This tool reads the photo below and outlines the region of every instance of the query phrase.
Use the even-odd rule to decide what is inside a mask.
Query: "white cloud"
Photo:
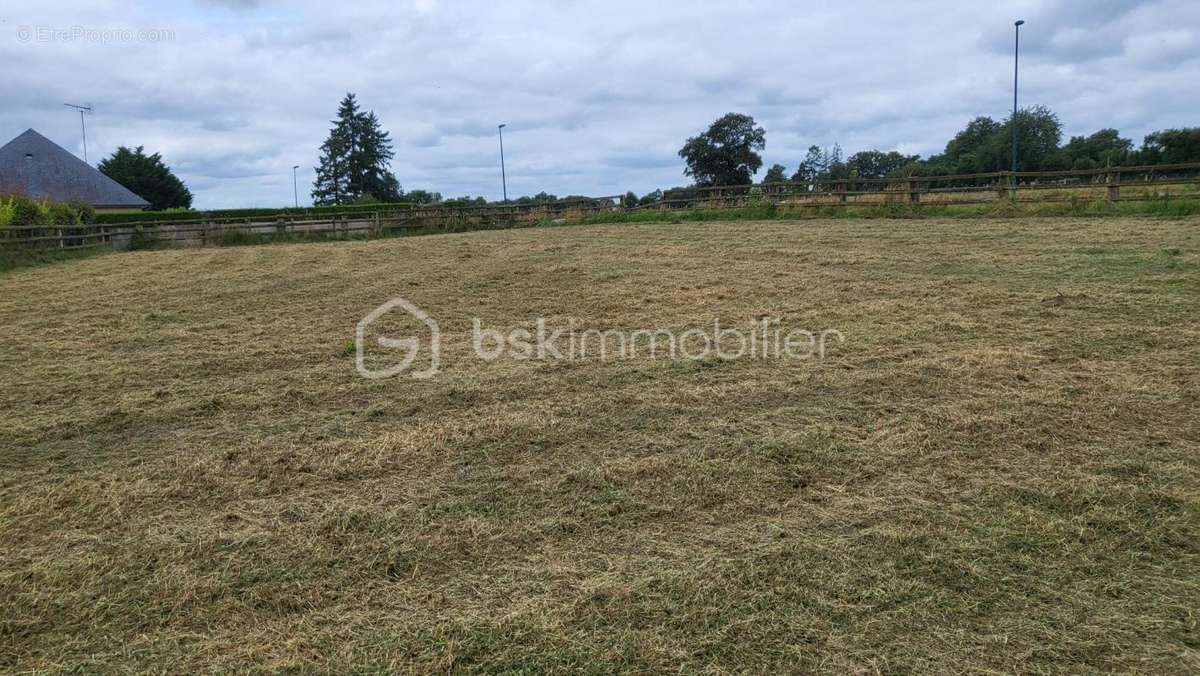
[[[504,121],[510,194],[642,192],[685,182],[676,149],[715,117],[732,110],[753,114],[768,131],[765,162],[794,167],[808,145],[839,142],[847,152],[870,148],[929,154],[976,114],[1002,117],[1010,106],[1012,19],[1027,19],[1022,35],[1022,103],[1044,103],[1058,112],[1070,134],[1114,125],[1136,140],[1153,129],[1192,124],[1200,87],[1196,32],[1200,11],[1191,0],[1070,2],[970,3],[950,2],[803,4],[766,0],[744,3],[527,2],[360,2],[352,3],[214,0],[171,4],[68,0],[38,5],[0,0],[0,61],[7,66],[0,135],[7,138],[33,126],[70,149],[79,150],[78,122],[61,103],[92,101],[98,111],[89,120],[89,156],[96,158],[125,143],[160,152],[197,193],[197,206],[275,206],[291,202],[291,165],[300,164],[307,181],[339,98],[348,90],[377,112],[396,144],[395,172],[405,188],[428,188],[450,195],[500,195],[495,125]],[[20,41],[19,26],[168,29],[173,39],[157,42]]]

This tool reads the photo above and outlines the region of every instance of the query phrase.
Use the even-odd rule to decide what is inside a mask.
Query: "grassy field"
[[[193,672],[253,669],[335,671],[975,672],[1124,671],[1175,673],[1200,671],[1200,219],[830,220],[604,224],[364,241],[132,252],[14,270],[0,276],[0,670]],[[764,315],[807,330],[836,329],[846,337],[822,359],[480,361],[469,354],[472,316],[495,328],[529,327],[538,316],[605,330],[746,325]],[[354,326],[365,313],[400,294],[440,321],[443,371],[431,380],[359,378],[354,368]]]

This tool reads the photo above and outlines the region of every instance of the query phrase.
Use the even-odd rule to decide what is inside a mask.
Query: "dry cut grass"
[[[1200,667],[1200,220],[838,221],[600,225],[373,241],[127,253],[10,272],[0,278],[0,543],[0,668],[9,671],[448,670],[764,672],[1093,671],[1188,672]],[[480,363],[465,348],[473,315],[495,328],[529,327],[537,316],[598,328],[699,327],[778,315],[791,327],[839,329],[846,338],[822,361],[648,359]],[[439,318],[446,343],[443,372],[432,381],[360,379],[348,345],[360,316],[398,294]]]

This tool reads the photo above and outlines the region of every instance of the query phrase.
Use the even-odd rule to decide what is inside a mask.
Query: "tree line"
[[[972,119],[946,143],[942,152],[925,157],[875,149],[862,150],[846,156],[837,142],[830,147],[810,146],[791,172],[785,165],[774,163],[761,175],[761,183],[790,183],[813,191],[823,182],[860,178],[882,178],[989,173],[1011,169],[1011,131],[1017,127],[1018,171],[1088,170],[1109,166],[1200,162],[1200,127],[1159,130],[1145,136],[1139,147],[1112,127],[1083,136],[1071,136],[1064,144],[1061,120],[1051,109],[1040,105],[1026,108],[1001,120],[983,116]],[[485,197],[444,198],[441,193],[425,190],[404,191],[389,166],[395,154],[390,137],[373,111],[361,109],[353,92],[341,99],[327,139],[322,143],[311,196],[314,206],[399,202],[467,206],[487,204]],[[704,132],[687,139],[678,153],[685,163],[684,174],[693,180],[691,186],[652,191],[640,197],[632,192],[625,194],[625,203],[651,203],[698,187],[753,184],[763,165],[761,153],[766,148],[766,130],[749,115],[731,112],[715,120]],[[97,168],[151,203],[151,209],[190,208],[193,196],[156,153],[148,155],[140,148],[121,147]],[[543,192],[510,200],[518,204],[537,204],[584,197],[561,197]]]
[[[1033,106],[999,121],[983,116],[973,119],[947,142],[943,152],[924,158],[895,151],[865,150],[846,156],[836,142],[830,149],[812,145],[791,174],[783,164],[773,164],[764,174],[762,183],[790,183],[812,187],[822,181],[855,178],[879,178],[986,173],[1008,170],[1012,167],[1012,129],[1017,128],[1017,171],[1088,170],[1106,166],[1166,164],[1200,162],[1200,127],[1160,130],[1145,136],[1140,147],[1111,127],[1086,136],[1073,136],[1063,145],[1062,125],[1057,115],[1046,106]],[[762,165],[761,151],[765,148],[766,132],[750,115],[730,112],[712,123],[704,133],[688,139],[678,153],[686,164],[684,174],[694,179],[694,187],[751,184]],[[649,196],[652,200],[660,195],[658,190]]]
[[[1200,128],[1167,129],[1146,135],[1139,147],[1109,127],[1085,136],[1072,136],[1065,144],[1059,117],[1046,106],[1032,106],[1000,120],[978,116],[947,141],[943,151],[926,157],[873,149],[846,155],[837,143],[830,147],[810,146],[791,172],[782,164],[772,164],[761,176],[762,183],[789,183],[813,190],[822,182],[856,178],[879,178],[987,173],[1011,169],[1012,126],[1018,133],[1018,171],[1084,170],[1117,165],[1200,162]],[[313,193],[314,204],[339,204],[369,201],[403,201],[460,206],[487,204],[483,197],[444,199],[440,193],[421,190],[404,193],[386,167],[393,153],[388,135],[380,130],[374,114],[360,112],[351,93],[340,104],[338,117],[323,148]],[[651,203],[697,187],[753,184],[763,165],[761,153],[766,147],[766,130],[749,115],[730,112],[714,121],[702,134],[688,138],[678,153],[685,163],[684,174],[694,181],[691,186],[652,191],[640,197],[631,191],[624,196],[625,203]],[[521,204],[552,202],[563,198],[543,192],[511,201]]]

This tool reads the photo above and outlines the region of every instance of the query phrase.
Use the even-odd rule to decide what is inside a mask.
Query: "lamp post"
[[[294,205],[298,210],[298,196],[297,177],[296,173],[299,165],[293,165],[293,177],[294,199]]]
[[[1012,178],[1014,193],[1017,182],[1016,174],[1018,167],[1017,98],[1018,72],[1019,48],[1019,28],[1026,22],[1023,20],[1018,20],[1014,22],[1015,33],[1014,52],[1014,74],[1013,97],[1013,112],[1010,124],[1011,128],[1012,162],[1011,166],[1013,174]]]
[[[502,179],[503,201],[507,203],[506,177],[504,160],[503,139],[503,135],[502,131],[506,124],[499,124],[498,127],[500,146],[500,151],[502,174]]]

